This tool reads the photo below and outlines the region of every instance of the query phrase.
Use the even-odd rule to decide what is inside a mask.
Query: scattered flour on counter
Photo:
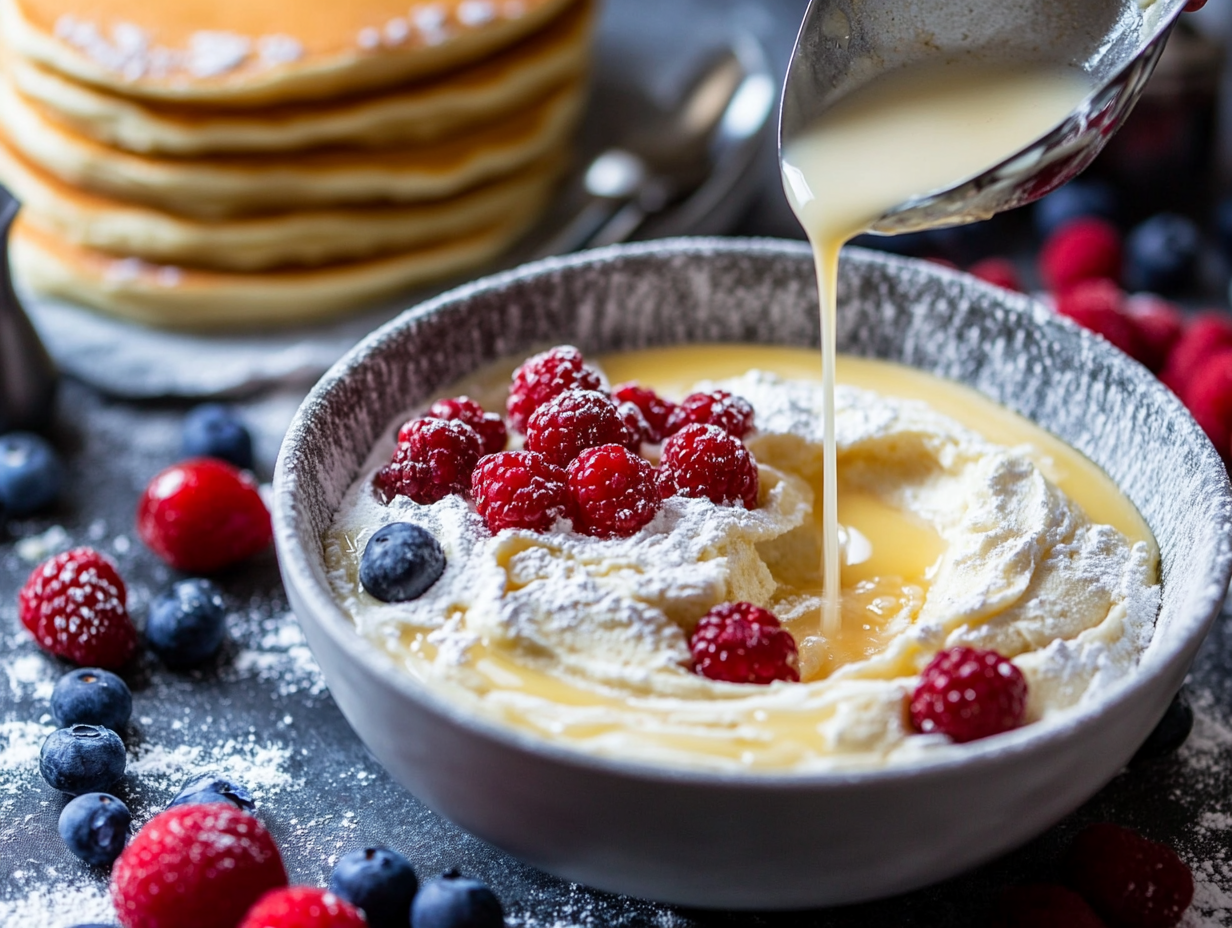
[[[78,885],[63,880],[63,876],[50,867],[45,872],[32,877],[32,881],[40,884],[21,898],[9,900],[0,899],[0,924],[8,926],[30,926],[37,925],[41,928],[66,928],[87,923],[115,923],[116,915],[105,885],[98,885],[92,882]],[[14,874],[14,882],[18,882],[18,874]]]
[[[286,697],[299,693],[316,696],[326,692],[325,681],[293,614],[288,612],[263,621],[254,644],[241,650],[225,673],[228,678],[238,680],[255,679],[262,683],[273,684],[279,696]]]
[[[137,778],[145,784],[173,794],[191,777],[207,773],[225,774],[232,777],[250,789],[259,804],[284,790],[297,788],[296,780],[286,771],[285,766],[292,753],[291,749],[278,742],[260,743],[254,734],[245,739],[229,739],[212,747],[198,744],[170,747],[160,744],[138,744],[130,753],[126,776]]]
[[[14,701],[27,700],[42,702],[50,699],[55,683],[55,678],[46,659],[37,653],[23,653],[12,657],[2,665],[8,679],[11,695]]]
[[[1179,928],[1229,928],[1232,924],[1232,728],[1211,693],[1200,690],[1189,694],[1195,715],[1193,732],[1179,753],[1187,772],[1185,791],[1191,790],[1195,780],[1201,781],[1200,794],[1207,796],[1217,795],[1229,797],[1199,811],[1191,852],[1181,854],[1192,869],[1195,883],[1194,901],[1182,919]],[[1174,798],[1184,801],[1186,794],[1176,794]]]
[[[63,526],[54,525],[42,533],[25,537],[18,541],[14,547],[17,554],[24,561],[32,565],[40,562],[51,556],[69,548],[71,540],[69,535]]]

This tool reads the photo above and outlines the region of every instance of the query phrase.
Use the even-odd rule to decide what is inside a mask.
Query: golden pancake
[[[313,321],[353,311],[377,299],[468,270],[498,256],[528,227],[529,217],[510,220],[483,231],[392,256],[309,269],[246,274],[184,269],[119,258],[67,244],[19,217],[12,234],[11,257],[20,279],[36,292],[90,306],[115,315],[159,327],[203,330],[271,327]]]
[[[567,7],[572,0],[349,0],[345,2],[305,2],[289,0],[0,0],[0,31],[15,52],[60,73],[125,96],[221,106],[253,106],[345,95],[430,76],[474,62],[538,31]]]
[[[406,203],[442,199],[519,170],[561,149],[576,123],[584,96],[584,85],[575,83],[563,86],[541,102],[499,122],[446,141],[422,146],[399,146],[388,149],[321,149],[283,159],[251,156],[169,159],[116,151],[52,122],[7,84],[0,85],[0,132],[25,158],[72,186],[121,200],[149,205],[185,216],[213,219],[256,213],[377,202]]]
[[[502,116],[541,99],[549,90],[586,72],[595,3],[583,0],[541,32],[487,60],[441,78],[375,95],[309,104],[298,103],[252,111],[214,110],[140,101],[99,91],[11,53],[5,56],[5,71],[20,92],[49,116],[103,144],[141,153],[162,153],[180,156],[222,152],[286,151],[326,145],[383,146],[394,144],[431,142]]]
[[[555,155],[520,172],[446,200],[407,206],[376,206],[329,210],[312,210],[229,220],[205,221],[190,219],[80,191],[37,169],[0,142],[0,179],[23,204],[22,215],[29,224],[75,246],[162,263],[232,271],[257,271],[294,265],[311,266],[388,254],[476,232],[515,217],[537,215],[547,201],[566,159]]]

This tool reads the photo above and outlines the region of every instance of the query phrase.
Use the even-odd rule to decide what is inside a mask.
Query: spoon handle
[[[0,275],[0,433],[17,429],[44,430],[50,427],[58,378],[54,363],[29,320],[14,290],[9,260],[8,242],[11,228],[21,206],[0,186]]]

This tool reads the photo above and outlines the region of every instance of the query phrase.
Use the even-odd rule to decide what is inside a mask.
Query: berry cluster
[[[515,372],[507,402],[508,425],[524,436],[523,449],[506,451],[508,432],[503,421],[466,396],[434,402],[426,415],[403,424],[392,460],[373,477],[374,492],[387,504],[400,495],[424,505],[453,494],[470,495],[490,530],[517,529],[545,532],[566,517],[577,531],[597,537],[628,537],[651,521],[668,495],[705,497],[720,505],[757,506],[758,476],[756,463],[741,439],[753,429],[754,413],[748,401],[721,390],[690,395],[679,406],[636,384],[625,384],[608,393],[601,375],[572,346],[560,346],[527,359]],[[664,444],[658,469],[640,454],[643,444]]]

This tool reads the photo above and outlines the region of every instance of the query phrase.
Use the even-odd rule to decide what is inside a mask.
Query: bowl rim
[[[473,281],[411,307],[364,338],[325,373],[299,407],[282,443],[274,472],[272,513],[277,556],[285,584],[297,593],[333,646],[396,692],[475,737],[561,765],[596,774],[701,788],[785,789],[815,790],[855,785],[884,786],[949,779],[956,772],[990,771],[1074,738],[1156,678],[1169,674],[1187,648],[1196,651],[1222,608],[1232,573],[1232,490],[1224,464],[1207,437],[1180,402],[1153,374],[1094,334],[1049,311],[1036,299],[1008,292],[964,274],[926,262],[854,247],[844,248],[844,257],[867,265],[900,266],[938,276],[960,277],[964,285],[995,296],[1009,311],[1027,316],[1030,324],[1068,328],[1104,363],[1119,367],[1156,401],[1183,413],[1181,437],[1198,442],[1201,473],[1214,479],[1221,499],[1213,506],[1215,547],[1208,555],[1214,570],[1211,582],[1192,594],[1194,613],[1171,627],[1168,640],[1146,651],[1136,670],[1095,697],[1060,712],[1059,717],[967,744],[945,746],[936,756],[883,766],[804,771],[782,770],[731,770],[616,758],[555,742],[457,707],[442,694],[398,667],[393,658],[359,633],[333,597],[323,574],[299,537],[298,485],[304,442],[311,440],[313,418],[327,406],[329,394],[364,366],[369,358],[426,316],[462,310],[471,299],[539,278],[630,258],[670,259],[681,256],[737,255],[798,260],[813,256],[806,243],[768,238],[685,237],[605,247],[567,256],[551,257]]]

